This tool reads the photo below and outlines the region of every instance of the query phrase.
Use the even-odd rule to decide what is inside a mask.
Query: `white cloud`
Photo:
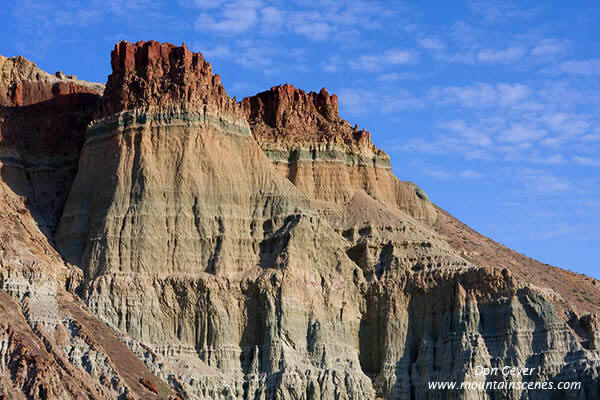
[[[573,158],[574,162],[575,162],[580,165],[587,166],[600,167],[600,159],[595,159],[587,157],[579,156],[574,156]]]
[[[383,20],[396,14],[399,6],[381,2],[351,1],[342,1],[338,2],[326,1],[318,3],[298,1],[292,4],[278,1],[254,0],[220,0],[217,5],[201,0],[181,0],[183,4],[197,8],[203,11],[198,17],[195,25],[198,30],[226,34],[238,35],[246,32],[257,26],[256,34],[275,34],[294,33],[315,41],[322,41],[327,39],[348,41],[350,37],[360,37],[361,31],[371,29],[379,29],[383,26]],[[360,29],[355,28],[360,25]]]
[[[487,22],[504,22],[512,20],[527,19],[536,15],[540,9],[534,8],[529,9],[521,8],[516,4],[511,1],[503,0],[471,0],[469,3],[470,8],[476,13],[483,16]]]
[[[338,92],[341,113],[347,113],[353,115],[359,115],[371,112],[366,107],[376,100],[371,93],[367,91],[363,91],[349,88],[343,88]]]
[[[2,2],[2,11],[13,20],[14,25],[18,31],[12,32],[12,39],[19,53],[33,57],[37,60],[44,58],[45,54],[54,46],[53,52],[61,51],[63,45],[72,46],[77,42],[79,46],[89,46],[82,44],[87,35],[96,35],[94,27],[102,27],[110,21],[118,23],[118,40],[126,38],[134,41],[140,38],[130,33],[142,27],[152,26],[159,30],[181,27],[182,23],[173,16],[169,10],[161,10],[161,3],[156,0],[111,0],[63,1],[31,0],[20,0]],[[105,31],[103,39],[113,40],[117,36],[114,30],[109,32]],[[123,34],[124,30],[128,35]]]
[[[396,73],[398,72],[393,72],[389,73],[383,73],[379,75],[376,79],[376,80],[380,82],[384,82],[388,83],[400,81],[401,80],[414,79],[418,78],[418,75],[412,72]]]
[[[408,110],[421,108],[424,104],[422,100],[406,90],[401,90],[397,89],[392,92],[381,97],[380,104],[380,111],[385,114]]]
[[[561,80],[557,81],[550,81],[544,84],[536,93],[540,101],[546,104],[545,109],[549,106],[563,110],[573,109],[581,105],[588,105],[600,101],[600,96],[595,93],[595,91],[579,87],[575,87],[573,83],[568,80]]]
[[[494,87],[488,84],[484,84],[480,83],[473,86],[465,86],[461,87],[457,86],[441,87],[433,88],[430,92],[431,96],[436,100],[442,103],[454,103],[469,107],[485,107],[494,105],[497,101],[497,93]]]
[[[407,50],[401,50],[396,49],[392,50],[387,50],[380,54],[362,55],[355,59],[349,62],[350,67],[356,70],[360,70],[372,72],[381,70],[393,65],[407,64],[416,62],[417,56],[414,52]]]
[[[247,68],[265,68],[272,65],[271,57],[274,50],[267,45],[250,41],[245,41],[238,43],[239,49],[235,51],[236,57],[233,61]]]
[[[460,120],[454,120],[447,122],[443,122],[439,124],[440,128],[451,132],[460,136],[461,140],[466,144],[484,147],[491,146],[493,142],[488,132],[485,131],[476,126],[468,124],[466,121]]]
[[[494,85],[485,83],[479,83],[469,86],[459,86],[435,87],[430,90],[430,95],[436,102],[451,104],[458,104],[466,107],[481,108],[496,106],[508,107],[520,105],[531,96],[532,91],[528,86],[521,84],[498,83]]]
[[[563,40],[551,38],[542,40],[531,50],[530,55],[537,57],[547,57],[554,56],[563,52],[564,52],[569,43],[569,40]]]
[[[560,154],[554,154],[547,156],[546,157],[537,155],[534,156],[529,158],[528,161],[538,164],[557,165],[566,163],[564,157]]]
[[[464,45],[469,45],[477,42],[484,35],[484,31],[469,24],[462,21],[456,21],[452,26],[449,33],[450,37],[454,39],[457,42]]]
[[[490,49],[486,49],[480,50],[477,54],[477,59],[482,62],[491,63],[508,63],[513,62],[522,57],[526,54],[526,48],[519,46],[515,46],[513,47],[509,47],[503,50]]]
[[[452,154],[468,159],[502,160],[516,164],[521,163],[553,166],[566,164],[566,156],[571,160],[573,151],[589,151],[589,146],[600,141],[600,123],[595,113],[572,112],[568,109],[578,110],[582,103],[587,107],[600,104],[593,91],[560,81],[556,82],[548,81],[543,83],[535,82],[530,84],[516,83],[479,83],[463,86],[434,87],[428,93],[427,99],[439,106],[449,105],[456,117],[437,123],[439,130],[431,129],[424,139],[411,140],[398,149],[410,152]]]
[[[319,22],[317,21],[309,22],[305,22],[293,25],[292,29],[297,33],[304,36],[316,41],[320,41],[325,40],[329,36],[332,31],[332,27],[325,22]]]
[[[481,178],[483,176],[480,172],[470,169],[469,169],[461,172],[459,176],[462,178],[471,179]]]
[[[422,47],[431,50],[442,50],[446,47],[444,43],[439,39],[434,37],[425,37],[427,38],[420,39],[418,42]]]
[[[361,115],[386,114],[413,109],[420,108],[424,105],[422,100],[406,90],[395,90],[392,92],[384,92],[365,89],[345,88],[341,88],[338,93],[340,105],[340,110],[343,114],[354,115]]]
[[[557,73],[562,73],[576,75],[582,75],[586,76],[593,75],[600,75],[600,59],[590,59],[586,60],[572,60],[561,63],[554,68],[548,70],[548,72]]]
[[[536,169],[522,168],[517,173],[517,177],[524,185],[525,190],[533,196],[551,194],[568,190],[572,190],[573,186],[566,178],[558,177],[545,170]]]
[[[518,142],[539,140],[548,133],[544,130],[534,128],[518,123],[514,123],[500,135],[500,140],[507,142]]]
[[[343,62],[341,57],[339,56],[331,56],[325,61],[321,64],[322,69],[327,72],[331,72],[333,73],[339,71],[341,67]]]
[[[262,16],[262,23],[272,25],[281,25],[285,19],[286,15],[284,11],[277,8],[273,6],[264,7],[260,12]]]
[[[205,57],[210,60],[210,59],[223,58],[227,58],[231,57],[232,53],[230,48],[228,46],[224,45],[218,45],[214,47],[204,50],[200,50],[204,56]]]
[[[560,138],[566,139],[585,134],[590,125],[591,124],[586,116],[571,113],[559,112],[548,112],[541,116],[540,119],[546,126],[546,127],[560,136]]]
[[[379,75],[377,78],[378,81],[387,82],[394,82],[400,79],[400,75],[397,73],[386,73]]]
[[[453,178],[453,174],[448,171],[449,170],[433,167],[423,167],[421,169],[424,174],[433,178],[441,180],[448,180]]]
[[[436,59],[443,62],[469,64],[504,64],[513,63],[525,57],[527,53],[527,49],[522,46],[512,46],[504,49],[491,49],[491,48],[476,50],[459,51],[455,53],[437,53],[435,56]]]
[[[520,103],[525,100],[530,96],[532,91],[528,86],[521,84],[517,84],[497,83],[496,88],[498,95],[498,103],[503,106],[511,106]]]
[[[201,13],[197,18],[194,25],[197,30],[202,31],[208,31],[227,34],[237,34],[245,32],[255,25],[259,21],[258,8],[261,2],[250,0],[241,0],[233,2],[227,3],[224,7],[218,19],[206,12]]]
[[[582,137],[581,140],[585,142],[593,142],[600,141],[600,133],[591,133],[593,134],[589,134]]]
[[[225,0],[179,0],[178,3],[185,7],[191,7],[201,9],[212,9],[219,8],[223,4]]]

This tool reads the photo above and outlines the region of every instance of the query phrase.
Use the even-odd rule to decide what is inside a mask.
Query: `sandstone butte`
[[[61,74],[49,75],[22,57],[0,59],[0,375],[0,399],[566,399],[600,399],[600,283],[593,279],[537,262],[475,232],[432,203],[420,187],[395,178],[387,155],[371,143],[370,134],[339,118],[337,97],[324,90],[308,93],[284,84],[238,102],[230,98],[202,55],[174,45],[152,42],[118,43],[111,56],[112,73],[104,86]],[[503,379],[510,382],[580,382],[576,390],[443,391],[427,390],[429,381],[485,382]],[[476,367],[534,367],[532,376],[480,376]]]

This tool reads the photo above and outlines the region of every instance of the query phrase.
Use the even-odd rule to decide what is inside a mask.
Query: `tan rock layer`
[[[330,95],[324,88],[318,93],[313,92],[307,93],[286,84],[244,99],[242,105],[248,117],[254,137],[279,171],[312,199],[317,200],[316,207],[322,209],[340,209],[352,200],[357,191],[363,191],[376,200],[390,207],[400,210],[429,225],[435,221],[436,215],[433,207],[422,190],[412,183],[399,181],[392,173],[388,155],[373,144],[367,131],[353,127],[339,116],[337,95]]]
[[[0,225],[0,284],[23,305],[25,321],[39,338],[51,332],[70,365],[86,365],[81,379],[106,394],[155,396],[150,388],[168,389],[117,343],[112,331],[95,317],[124,334],[120,337],[154,375],[171,384],[186,399],[276,398],[283,399],[440,399],[440,393],[426,390],[428,380],[476,380],[474,366],[538,365],[537,380],[576,380],[583,384],[573,397],[592,400],[600,394],[597,317],[565,319],[554,292],[519,281],[506,266],[483,268],[471,265],[469,255],[456,248],[432,215],[433,206],[414,184],[399,182],[382,162],[388,157],[337,116],[337,100],[325,92],[310,95],[285,86],[243,103],[247,113],[256,110],[249,126],[241,107],[228,98],[203,58],[181,47],[153,42],[119,43],[113,54],[113,71],[103,101],[103,113],[88,129],[76,174],[56,237],[63,256],[83,269],[63,263],[39,230],[25,203],[1,182],[7,200],[0,213],[7,226]],[[535,393],[512,390],[500,394],[461,389],[450,397],[458,399],[538,399]],[[62,287],[77,291],[87,305],[64,301]],[[70,330],[60,330],[66,319]],[[86,305],[96,317],[83,311]],[[23,394],[21,384],[12,387]]]

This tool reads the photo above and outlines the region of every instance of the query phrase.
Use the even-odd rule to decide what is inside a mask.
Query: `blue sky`
[[[0,11],[0,54],[7,56],[22,54],[50,73],[60,69],[88,80],[104,82],[110,72],[109,53],[118,39],[186,42],[192,50],[203,52],[231,95],[240,98],[288,81],[305,90],[327,89],[339,95],[341,116],[371,131],[374,142],[390,154],[394,171],[401,179],[413,181],[423,187],[433,201],[475,229],[520,252],[545,262],[600,278],[600,25],[600,4],[596,1],[563,2],[559,1],[444,1],[432,2],[213,0],[105,0],[76,1],[8,0]]]

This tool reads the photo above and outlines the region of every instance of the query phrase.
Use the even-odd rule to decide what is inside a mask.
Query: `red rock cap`
[[[185,44],[178,46],[168,43],[160,43],[155,41],[130,43],[125,41],[118,42],[111,54],[112,72],[108,79],[103,101],[102,116],[114,114],[123,110],[149,106],[162,106],[178,103],[193,105],[211,104],[228,111],[234,111],[238,108],[225,91],[218,75],[213,75],[211,66],[200,53],[191,52]]]

